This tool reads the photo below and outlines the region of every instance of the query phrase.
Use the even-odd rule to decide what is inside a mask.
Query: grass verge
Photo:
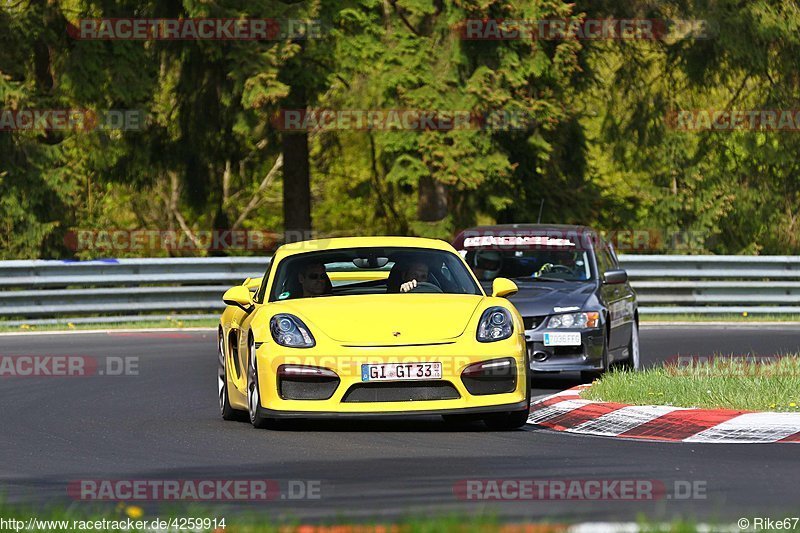
[[[620,370],[607,373],[581,395],[587,399],[638,405],[664,405],[680,407],[717,408],[758,411],[791,412],[800,412],[800,354],[769,358],[748,358],[725,356],[717,356],[710,358],[680,358],[667,362],[664,366],[636,372]]]

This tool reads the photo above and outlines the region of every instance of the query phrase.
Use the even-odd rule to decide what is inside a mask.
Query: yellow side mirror
[[[227,305],[231,305],[236,306],[245,311],[248,312],[252,309],[253,305],[252,295],[249,289],[242,285],[238,285],[227,290],[223,296],[223,302]]]
[[[518,287],[514,282],[506,278],[499,277],[494,280],[492,286],[492,297],[508,297],[518,292]]]

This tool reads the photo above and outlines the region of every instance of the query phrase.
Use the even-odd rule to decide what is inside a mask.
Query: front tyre
[[[260,429],[268,427],[270,420],[261,414],[261,398],[259,386],[257,363],[254,339],[250,337],[248,345],[247,393],[248,407],[249,418],[253,426]]]
[[[634,322],[631,332],[631,337],[628,346],[628,355],[626,359],[621,362],[621,367],[628,370],[639,370],[641,366],[640,357],[640,351],[638,323]]]

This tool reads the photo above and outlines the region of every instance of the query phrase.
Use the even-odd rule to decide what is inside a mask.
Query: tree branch
[[[193,243],[197,249],[201,249],[201,243],[192,232],[178,208],[179,184],[177,174],[170,171],[171,193],[168,199],[164,193],[164,198],[167,203],[171,213],[177,221],[182,230]]]
[[[396,0],[390,0],[390,3],[394,9],[395,13],[396,13],[407,28],[413,33],[418,36],[421,36],[421,33],[416,30],[413,26],[407,19],[402,12],[400,7],[397,4]]]
[[[273,166],[264,178],[248,204],[236,220],[231,229],[234,230],[238,229],[250,213],[257,205],[259,200],[259,196],[267,189],[274,179],[278,172],[282,168],[283,162],[283,156],[281,153],[276,160]]]

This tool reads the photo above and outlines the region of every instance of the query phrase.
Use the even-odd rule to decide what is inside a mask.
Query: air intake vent
[[[345,393],[342,402],[347,403],[370,402],[417,401],[455,399],[461,398],[458,391],[451,383],[444,381],[422,381],[410,383],[404,382],[367,383],[354,385]]]

